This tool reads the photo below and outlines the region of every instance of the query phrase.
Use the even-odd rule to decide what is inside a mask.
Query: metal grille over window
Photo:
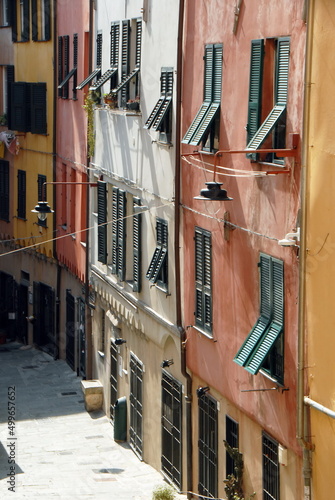
[[[143,435],[142,425],[143,415],[143,363],[131,352],[130,359],[130,417],[129,438],[130,445],[134,452],[142,459]]]
[[[278,452],[278,443],[264,433],[263,432],[262,444],[263,466],[263,500],[279,500],[280,496],[280,482]]]
[[[219,111],[221,99],[222,79],[223,50],[222,44],[211,44],[205,46],[205,70],[204,93],[204,101],[181,142],[185,144],[198,145],[204,140],[216,116]]]
[[[217,490],[218,472],[218,453],[217,449],[218,431],[218,419],[217,402],[211,397],[206,394],[198,399],[199,417],[199,483],[198,488],[200,494],[210,497],[217,498],[218,494]]]

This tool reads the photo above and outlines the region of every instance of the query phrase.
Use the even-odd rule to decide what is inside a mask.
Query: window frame
[[[211,395],[205,394],[198,398],[198,420],[199,424],[198,433],[198,448],[199,466],[198,470],[199,478],[198,490],[201,495],[213,496],[213,498],[217,498],[218,494],[218,411],[217,402]]]
[[[226,415],[226,441],[231,448],[239,448],[239,423],[233,419],[228,415]],[[235,465],[236,465],[234,460],[228,452],[226,449],[226,477],[233,474],[236,478],[235,469]]]
[[[213,286],[212,273],[212,236],[210,231],[197,227],[196,226],[194,239],[195,243],[194,257],[195,267],[195,326],[202,332],[211,337],[213,336],[213,322],[212,299],[212,290]]]

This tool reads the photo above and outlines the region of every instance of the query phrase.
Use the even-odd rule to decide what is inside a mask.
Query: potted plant
[[[100,104],[101,100],[101,94],[100,90],[92,90],[89,92],[92,102],[95,104]]]
[[[112,109],[117,108],[118,106],[118,101],[117,94],[113,94],[110,92],[111,93],[107,93],[103,96],[105,104],[106,104]]]
[[[137,111],[139,110],[140,102],[139,96],[136,96],[135,99],[132,99],[128,100],[126,105],[127,109],[135,111]]]
[[[152,499],[155,500],[174,500],[175,498],[175,492],[173,488],[167,485],[158,485],[154,490]]]

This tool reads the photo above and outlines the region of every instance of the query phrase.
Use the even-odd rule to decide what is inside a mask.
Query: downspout
[[[309,434],[308,429],[307,408],[304,400],[305,368],[305,335],[306,287],[306,231],[307,223],[306,176],[306,171],[308,167],[309,157],[310,102],[311,72],[311,65],[313,38],[314,0],[308,0],[307,11],[306,57],[305,60],[305,81],[303,129],[301,177],[301,229],[300,252],[299,281],[298,340],[298,362],[297,385],[297,439],[303,451],[304,500],[309,500],[311,497],[311,452],[313,445],[305,439]]]
[[[90,233],[88,229],[86,232],[86,243],[85,266],[85,295],[86,329],[85,333],[86,339],[86,349],[85,378],[89,380],[92,378],[92,322],[91,311],[89,305],[89,285],[90,263],[89,255],[90,243],[89,237]],[[93,13],[95,5],[95,0],[90,0],[89,9],[89,75],[92,70],[93,44],[93,28],[94,30],[93,22],[94,18]],[[86,227],[90,228],[90,188],[87,184],[86,191]],[[90,159],[88,156],[87,161],[87,167],[90,167]],[[90,177],[90,171],[88,168],[88,177]]]
[[[56,332],[56,337],[55,341],[56,347],[54,356],[55,360],[59,358],[60,344],[60,306],[61,284],[61,266],[60,268],[57,252],[57,245],[55,237],[53,240],[53,255],[56,261],[57,270],[56,287],[56,326],[55,324]],[[53,160],[53,181],[56,182],[56,161],[57,139],[57,85],[58,87],[57,78],[57,72],[54,70],[53,77],[53,142],[53,152],[52,156]],[[57,60],[57,0],[54,0],[53,5],[53,55],[54,65]],[[53,185],[53,197],[55,210],[53,216],[53,232],[56,237],[56,215],[57,211],[56,200],[56,185]]]
[[[182,301],[181,288],[180,257],[180,243],[181,219],[180,215],[181,179],[181,173],[180,164],[181,160],[180,153],[181,129],[182,78],[183,46],[184,11],[185,9],[185,0],[179,0],[179,17],[177,47],[177,70],[176,111],[175,168],[175,249],[175,264],[176,286],[176,315],[177,327],[180,333],[181,371],[186,380],[186,392],[185,396],[186,408],[186,454],[187,482],[186,486],[187,494],[187,498],[191,498],[192,484],[193,467],[192,460],[193,456],[192,443],[192,379],[187,371],[186,358],[186,333],[182,324],[181,299]]]

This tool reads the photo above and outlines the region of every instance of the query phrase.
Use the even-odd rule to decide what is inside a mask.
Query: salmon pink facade
[[[234,462],[225,449],[224,440],[242,454],[244,463],[244,487],[246,496],[254,491],[265,498],[302,498],[301,450],[296,438],[296,382],[298,310],[298,240],[300,193],[300,142],[302,137],[305,39],[306,24],[303,15],[303,2],[275,2],[259,1],[239,2],[240,7],[214,0],[186,2],[182,105],[182,180],[184,317],[187,365],[193,379],[193,483],[200,494],[216,497],[224,495],[224,478],[234,472]]]

